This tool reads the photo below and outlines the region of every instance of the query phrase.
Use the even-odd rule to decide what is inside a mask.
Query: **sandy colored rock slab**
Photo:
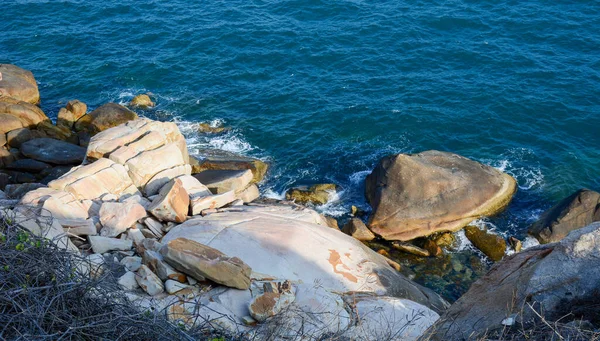
[[[101,236],[115,237],[124,232],[129,228],[135,225],[138,220],[147,216],[146,211],[143,206],[132,202],[127,203],[111,202],[104,202],[100,208],[99,217],[103,227],[101,231]]]
[[[93,252],[102,254],[111,251],[126,251],[131,250],[133,245],[131,240],[113,238],[101,236],[89,236],[88,239],[91,245]]]
[[[562,200],[554,206],[543,213],[540,217],[529,229],[529,234],[537,238],[540,243],[549,243],[559,241],[568,235],[569,232],[586,226],[596,221],[600,221],[600,193],[585,189],[580,189],[568,197]]]
[[[37,83],[31,71],[23,69],[15,65],[9,64],[0,64],[0,73],[2,76],[0,79],[0,98],[5,97],[10,97],[33,104],[37,104],[40,102],[40,98]]]
[[[177,178],[181,181],[182,186],[186,191],[191,199],[204,197],[212,195],[212,192],[204,185],[194,177],[190,175],[183,175]]]
[[[251,185],[242,191],[237,195],[243,202],[244,203],[249,203],[259,198],[260,196],[260,192],[258,188],[255,184],[251,184]]]
[[[29,158],[48,163],[59,165],[80,164],[85,157],[85,149],[79,146],[55,139],[47,138],[39,138],[24,142],[21,146],[20,150],[22,154]]]
[[[155,175],[164,170],[185,164],[184,158],[179,149],[174,143],[171,143],[150,151],[147,151],[127,161],[125,165],[128,169],[128,173],[134,184],[139,188],[143,188]]]
[[[191,174],[191,165],[185,164],[181,165],[161,171],[152,177],[147,183],[144,188],[144,192],[147,196],[151,196],[157,194],[161,188],[174,178]]]
[[[154,296],[163,292],[164,288],[163,282],[159,279],[157,275],[152,272],[146,265],[142,265],[136,273],[136,280],[140,287],[150,295]]]
[[[164,259],[168,263],[176,269],[193,277],[198,280],[205,278],[226,286],[241,289],[248,289],[250,286],[250,280],[251,268],[237,257],[229,257],[223,253],[217,250],[189,239],[182,238],[178,238],[168,242],[161,248],[160,252]]]
[[[108,194],[114,195],[118,198],[139,195],[141,198],[141,195],[130,179],[126,170],[123,165],[118,164],[108,159],[101,159],[91,164],[74,168],[68,173],[59,178],[49,183],[48,186],[55,189],[68,191],[80,200],[96,200]]]
[[[59,222],[65,232],[66,233],[71,235],[82,236],[97,235],[97,230],[95,225],[93,219],[59,219]]]
[[[343,232],[361,241],[370,241],[375,239],[375,235],[367,228],[363,221],[357,218],[352,218],[346,223],[342,229],[342,233]]]
[[[202,211],[210,209],[220,208],[236,200],[237,199],[236,195],[234,191],[230,191],[222,194],[191,198],[190,202],[191,212],[193,216],[200,214]]]
[[[367,176],[365,193],[368,201],[374,209],[367,225],[372,231],[388,240],[398,240],[405,241],[443,231],[457,231],[479,217],[496,214],[507,206],[516,190],[516,182],[512,177],[493,168],[452,153],[436,151],[428,151],[417,154],[399,154],[384,158],[380,161],[371,174]]]
[[[251,170],[207,170],[194,175],[194,177],[211,190],[212,194],[222,194],[232,190],[238,193],[247,188],[251,183],[253,176]]]
[[[185,144],[185,139],[179,130],[176,124],[172,122],[162,122],[154,121],[142,118],[122,124],[97,134],[91,138],[87,151],[87,155],[90,160],[98,159],[103,157],[108,158],[113,152],[122,147],[126,146],[133,145],[134,149],[141,152],[140,147],[144,150],[154,149],[154,140],[155,134],[148,140],[144,142],[136,143],[136,141],[141,141],[147,135],[153,132],[156,132],[165,138],[162,144],[175,143],[180,149],[182,155],[185,155],[185,160],[187,164],[187,147]],[[147,143],[149,143],[147,147],[142,147]]]
[[[189,205],[190,199],[187,192],[183,187],[181,179],[173,179],[161,189],[158,197],[153,200],[148,210],[157,218],[162,221],[169,222],[175,222],[180,223],[186,220],[189,209]]]

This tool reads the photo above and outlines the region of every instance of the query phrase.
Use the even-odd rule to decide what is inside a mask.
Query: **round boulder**
[[[136,107],[144,109],[153,107],[156,105],[155,104],[147,94],[141,94],[136,96],[130,101],[129,105],[132,107]]]
[[[426,151],[418,154],[400,154],[387,157],[381,160],[366,180],[366,197],[373,209],[368,225],[372,231],[388,240],[399,240],[406,241],[444,231],[457,231],[479,217],[493,215],[504,209],[509,203],[517,188],[514,178],[493,168],[452,153],[436,151]]]
[[[115,103],[108,103],[101,106],[90,113],[83,116],[76,122],[74,127],[76,131],[86,131],[94,134],[138,118],[137,114],[123,106]]]
[[[11,97],[15,99],[33,104],[39,104],[40,98],[37,84],[33,74],[29,71],[11,64],[0,64],[0,97]]]

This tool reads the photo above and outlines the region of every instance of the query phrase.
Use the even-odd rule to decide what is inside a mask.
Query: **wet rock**
[[[219,134],[226,132],[230,130],[230,128],[221,126],[214,126],[208,123],[200,123],[198,126],[198,132],[202,133]]]
[[[10,164],[5,167],[6,169],[23,172],[40,173],[52,167],[49,164],[39,161],[31,159],[21,159],[10,163]]]
[[[432,240],[439,246],[442,248],[451,249],[455,248],[457,244],[456,237],[451,233],[446,232],[448,233],[443,233],[435,235]]]
[[[363,217],[367,215],[367,212],[356,206],[352,205],[351,208],[351,216],[356,217]]]
[[[509,239],[509,243],[510,243],[512,249],[516,252],[520,252],[522,248],[522,243],[520,240],[513,236],[512,235]]]
[[[429,257],[430,253],[426,250],[410,243],[404,242],[395,241],[391,243],[391,244],[394,249],[407,253],[422,257]]]
[[[37,104],[40,102],[40,98],[37,83],[32,73],[15,65],[9,64],[0,64],[0,97],[10,97],[33,104]]]
[[[475,226],[467,226],[465,229],[465,235],[473,244],[478,249],[493,261],[500,261],[504,256],[507,248],[506,241],[502,237],[494,233],[487,231],[487,229],[481,229]]]
[[[397,240],[406,241],[444,231],[456,231],[462,228],[478,217],[492,215],[501,211],[507,206],[516,190],[516,182],[512,177],[493,168],[452,153],[436,151],[428,151],[417,154],[399,154],[382,159],[366,180],[366,198],[373,208],[373,212],[367,224],[373,232],[388,240]]]
[[[333,184],[318,184],[308,187],[299,187],[290,189],[286,194],[286,200],[292,200],[297,203],[302,204],[306,204],[311,203],[317,205],[322,205],[328,202],[331,194],[336,192],[337,185]]]
[[[180,179],[173,179],[160,190],[158,197],[153,200],[152,203],[148,209],[155,217],[162,221],[169,222],[175,222],[180,223],[186,221],[188,210],[189,212],[190,199]]]
[[[268,169],[268,164],[258,159],[247,157],[233,153],[221,150],[213,150],[201,150],[200,153],[201,156],[199,160],[197,159],[190,158],[190,162],[192,165],[192,174],[196,174],[206,170],[240,170],[251,169],[253,176],[252,183],[259,183],[264,177]]]
[[[250,286],[250,278],[251,268],[238,258],[236,257],[231,258],[219,251],[210,247],[185,238],[179,238],[168,242],[162,247],[160,252],[166,261],[176,269],[181,271],[199,280],[206,278],[223,285],[230,287],[241,289],[248,289]]]
[[[23,155],[32,159],[48,163],[57,165],[80,164],[85,157],[86,152],[84,148],[59,140],[48,138],[39,138],[24,142],[21,146],[20,150]]]
[[[526,329],[530,327],[529,321],[540,321],[528,304],[539,312],[543,310],[544,320],[555,321],[559,319],[565,323],[571,318],[581,320],[586,320],[597,316],[597,310],[591,307],[598,304],[597,291],[600,274],[597,267],[597,263],[600,256],[600,223],[593,223],[588,226],[574,231],[559,242],[532,247],[507,257],[493,266],[489,272],[472,285],[468,292],[453,304],[430,329],[425,335],[431,340],[466,339],[480,338],[489,331],[504,328],[503,322],[508,317],[512,317],[517,325],[523,324]]]
[[[433,240],[426,240],[423,245],[423,249],[427,250],[429,252],[430,256],[432,256],[436,257],[442,254],[442,250],[440,246],[436,244]]]
[[[41,132],[47,137],[55,139],[69,142],[74,144],[78,144],[78,140],[76,135],[68,128],[60,126],[56,126],[52,124],[53,123],[49,121],[45,121],[40,123],[36,127],[37,131]]]
[[[585,189],[580,189],[551,208],[543,213],[538,220],[530,227],[528,233],[536,237],[541,244],[560,241],[570,232],[588,225],[596,221],[600,221],[600,193]]]
[[[94,110],[90,113],[83,116],[75,123],[74,128],[77,131],[87,131],[93,135],[97,133],[130,121],[134,120],[138,118],[137,114],[123,106],[115,103],[107,103]]]
[[[103,227],[101,231],[101,236],[111,237],[115,237],[124,232],[129,228],[135,225],[137,221],[147,216],[145,208],[137,203],[131,203],[106,202],[101,205],[99,215],[100,221]]]
[[[163,282],[159,279],[157,275],[152,272],[146,265],[142,265],[136,273],[136,280],[140,287],[150,295],[153,296],[163,292],[164,290]]]
[[[357,218],[352,218],[345,224],[342,230],[345,233],[361,241],[370,241],[375,239],[375,235],[367,228],[363,221]]]
[[[155,104],[147,94],[140,94],[138,95],[137,95],[130,101],[129,106],[144,109],[151,108],[155,106]]]
[[[88,238],[92,249],[94,253],[98,253],[102,254],[111,251],[126,251],[131,250],[133,244],[131,240],[121,239],[99,236],[89,236]]]

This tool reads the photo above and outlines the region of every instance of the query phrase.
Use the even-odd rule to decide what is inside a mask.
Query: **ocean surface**
[[[84,100],[91,109],[110,101],[126,103],[137,93],[152,92],[158,105],[154,110],[139,113],[156,119],[178,121],[193,152],[206,148],[219,148],[265,159],[273,166],[261,189],[264,195],[280,198],[290,186],[328,182],[339,184],[343,189],[334,202],[318,209],[344,220],[352,204],[367,209],[363,194],[365,177],[381,157],[395,152],[413,153],[431,149],[451,151],[504,170],[518,179],[519,191],[506,213],[479,222],[501,233],[525,238],[528,225],[551,205],[582,186],[600,191],[600,1],[359,1],[252,1],[212,1],[156,0],[120,1],[2,0],[0,10],[0,63],[13,63],[32,71],[39,82],[43,110],[53,118],[69,99]],[[197,124],[204,122],[233,128],[222,136],[197,134]]]

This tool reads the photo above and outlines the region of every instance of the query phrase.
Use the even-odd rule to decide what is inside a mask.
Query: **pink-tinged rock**
[[[241,289],[248,289],[250,286],[250,280],[251,268],[237,257],[231,258],[217,250],[207,246],[185,238],[179,238],[169,242],[162,247],[160,252],[166,262],[178,270],[193,277],[198,280],[205,278],[226,286]]]
[[[211,209],[220,208],[236,200],[237,199],[236,195],[234,191],[230,191],[225,193],[216,195],[212,195],[204,197],[194,198],[190,201],[192,215],[196,215],[200,214],[203,210]]]
[[[154,199],[148,210],[157,218],[162,221],[167,221],[180,223],[186,220],[189,206],[189,197],[182,185],[181,179],[174,179],[163,187],[160,191],[158,197]]]
[[[138,220],[146,217],[146,211],[143,206],[135,203],[106,202],[102,204],[100,211],[100,221],[103,226],[101,233],[102,236],[114,237],[124,232],[129,228],[135,225]]]
[[[152,272],[146,265],[142,265],[136,273],[136,280],[140,287],[150,295],[154,296],[164,291],[164,287],[162,282],[157,275]]]
[[[184,159],[180,150],[175,144],[171,143],[154,150],[144,152],[128,161],[125,165],[128,169],[128,173],[134,184],[139,188],[144,188],[149,181],[157,174],[162,171],[185,164]]]

